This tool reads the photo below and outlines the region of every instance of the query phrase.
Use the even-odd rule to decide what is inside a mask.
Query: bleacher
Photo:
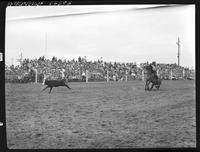
[[[129,63],[125,63],[113,62],[115,63],[107,62],[103,62],[103,60],[91,61],[87,61],[83,58],[79,57],[78,60],[72,59],[74,60],[63,60],[53,57],[52,60],[46,59],[43,56],[38,59],[31,60],[29,59],[24,59],[20,65],[16,66],[10,66],[10,67],[6,65],[5,70],[6,81],[12,82],[12,80],[15,81],[18,79],[22,79],[27,78],[25,79],[29,81],[34,82],[35,73],[34,71],[36,68],[37,72],[38,82],[42,82],[44,75],[48,76],[50,80],[51,79],[61,79],[61,72],[64,68],[65,74],[71,81],[85,81],[85,75],[88,71],[88,77],[89,81],[106,81],[108,76],[110,81],[125,81],[142,80],[143,76],[143,68],[146,63],[141,63],[138,67],[135,62]],[[158,62],[157,67],[158,75],[163,79],[194,79],[195,71],[191,69],[184,67],[179,66],[175,64],[159,64]],[[107,76],[107,72],[109,73]]]

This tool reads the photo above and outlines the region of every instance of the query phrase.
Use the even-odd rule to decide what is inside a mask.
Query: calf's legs
[[[47,87],[42,90],[43,91],[49,87],[50,86],[45,86]]]
[[[53,87],[50,87],[50,89],[49,94],[50,94]]]
[[[63,85],[65,86],[69,89],[71,89],[67,84]]]

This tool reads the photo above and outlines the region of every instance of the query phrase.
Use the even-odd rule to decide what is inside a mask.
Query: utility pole
[[[11,65],[14,65],[13,62],[14,64],[13,60],[15,59],[11,58]]]
[[[47,50],[47,32],[45,32],[45,54]]]
[[[180,41],[178,36],[178,41],[176,43],[178,46],[178,57],[177,55],[178,59],[178,66],[180,66]]]
[[[47,52],[47,32],[45,32],[45,41],[44,43],[45,43],[44,50],[45,54],[44,52],[44,58]]]
[[[21,63],[19,64],[22,65],[22,51],[20,54],[20,58],[16,60]]]

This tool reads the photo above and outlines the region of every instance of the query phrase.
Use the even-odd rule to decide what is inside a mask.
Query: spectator
[[[55,57],[52,58],[52,60],[47,59],[46,60],[44,56],[37,59],[32,60],[26,59],[24,59],[21,65],[15,66],[14,65],[10,66],[11,67],[6,66],[6,76],[11,75],[15,75],[23,78],[23,77],[27,75],[26,73],[30,73],[31,69],[37,68],[38,72],[38,76],[39,75],[43,74],[51,76],[51,79],[60,79],[64,76],[63,75],[61,71],[64,69],[65,70],[64,75],[65,77],[66,75],[70,78],[74,78],[82,80],[82,79],[85,75],[87,69],[93,75],[94,81],[97,80],[105,80],[106,82],[107,75],[107,71],[109,71],[109,75],[111,78],[116,77],[113,79],[118,79],[125,80],[126,75],[127,73],[128,80],[142,79],[142,71],[143,67],[148,63],[142,63],[138,66],[134,63],[123,63],[113,62],[115,63],[107,62],[103,62],[102,60],[94,61],[95,62],[90,61],[86,61],[86,57],[84,58],[79,57],[77,61],[74,59],[70,61],[65,59],[65,60],[58,59]],[[172,72],[174,77],[178,79],[183,78],[188,79],[186,78],[193,76],[194,78],[194,70],[190,70],[189,68],[185,68],[177,65],[175,64],[157,64],[157,68],[161,77],[165,79],[169,79],[170,77],[170,73]],[[40,77],[39,81],[41,81],[41,75]],[[183,70],[184,72],[184,77],[183,74]],[[32,73],[33,75],[33,70]]]

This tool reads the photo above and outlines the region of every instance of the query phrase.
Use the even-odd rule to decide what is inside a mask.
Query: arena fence
[[[45,73],[41,70],[35,69],[37,68],[32,68],[32,74],[31,74],[30,70],[28,75],[7,74],[7,72],[5,76],[5,81],[8,82],[28,82],[41,83],[44,81],[44,77],[48,76],[49,74],[49,79],[62,79],[67,77],[68,75],[68,80],[71,81],[87,82],[96,81],[107,81],[105,82],[114,81],[126,81],[141,80],[145,81],[145,74],[144,70],[140,69],[135,73],[131,73],[127,70],[122,74],[118,74],[112,71],[108,70],[107,71],[103,73],[95,71],[89,70],[91,71],[87,70],[84,72],[80,73],[80,72],[75,75],[69,75],[65,73],[66,69],[54,70],[50,70],[50,72],[45,72]],[[159,69],[157,70],[157,74],[160,78],[168,80],[192,79],[195,79],[195,74],[194,70],[185,70],[184,68],[181,68],[177,69],[165,69],[163,70]]]

